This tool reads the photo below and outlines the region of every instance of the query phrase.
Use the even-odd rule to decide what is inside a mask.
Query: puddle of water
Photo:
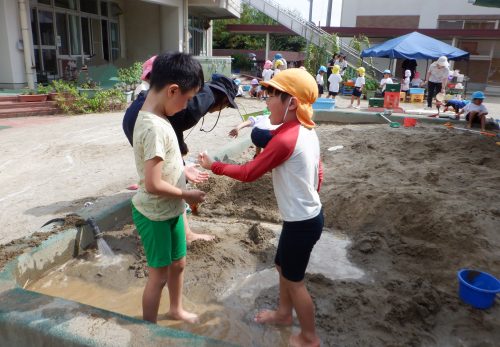
[[[246,276],[234,268],[235,279],[227,290],[218,297],[217,301],[207,298],[184,298],[185,308],[200,315],[200,324],[192,325],[166,319],[165,312],[168,306],[168,296],[165,290],[161,300],[158,324],[191,332],[200,335],[235,343],[244,346],[288,346],[287,341],[293,329],[298,330],[297,326],[290,328],[281,328],[258,325],[252,321],[256,311],[255,300],[262,291],[278,285],[278,274],[273,267]],[[34,291],[79,302],[137,318],[142,319],[142,294],[146,280],[136,278],[133,270],[129,270],[129,266],[135,262],[134,256],[122,254],[112,257],[88,255],[83,259],[74,259],[53,270],[37,281],[31,284],[28,289]],[[331,279],[358,279],[364,275],[363,271],[352,265],[346,257],[346,248],[350,242],[345,238],[325,231],[315,247],[307,271],[311,273],[319,273]],[[265,224],[278,234],[281,226]],[[278,238],[270,241],[277,245]],[[276,289],[276,303],[278,293]]]

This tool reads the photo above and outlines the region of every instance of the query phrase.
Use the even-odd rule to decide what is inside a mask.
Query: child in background
[[[264,65],[264,69],[262,73],[263,82],[264,81],[270,81],[274,73],[272,69],[272,62],[269,60],[267,60]],[[268,96],[267,92],[265,88],[266,87],[261,86],[262,94],[262,95],[265,100]]]
[[[407,96],[410,88],[410,83],[411,71],[409,70],[405,70],[405,76],[401,85],[401,91],[406,93]]]
[[[200,63],[191,56],[183,53],[166,53],[157,56],[154,61],[150,79],[150,88],[134,127],[133,144],[136,167],[140,179],[138,191],[132,199],[132,212],[133,220],[141,239],[149,268],[149,275],[142,298],[143,319],[156,324],[163,286],[168,285],[170,308],[167,314],[169,318],[194,323],[199,319],[196,314],[184,310],[182,303],[183,274],[186,262],[186,238],[183,220],[185,201],[191,204],[203,202],[205,193],[199,190],[185,190],[186,181],[183,161],[175,132],[168,118],[185,108],[188,101],[196,94],[203,84],[203,73]]]
[[[335,64],[332,68],[332,73],[329,78],[328,80],[329,84],[329,92],[327,98],[331,96],[334,100],[338,94],[342,78],[339,72],[340,72],[340,66]]]
[[[241,123],[229,132],[229,136],[235,138],[239,135],[240,130],[246,127],[250,127],[259,129],[264,130],[275,130],[278,126],[271,125],[269,118],[269,113],[266,112],[259,116],[251,116],[245,121]],[[256,146],[256,150],[254,158],[262,151],[262,147],[259,147],[259,145],[253,141],[254,145]],[[253,135],[251,140],[254,140]],[[252,135],[254,134],[252,130]]]
[[[241,85],[241,80],[239,79],[233,79],[234,83],[238,88],[237,92],[235,96],[238,97],[242,97],[244,93],[243,89]]]
[[[360,98],[362,94],[365,83],[365,68],[360,66],[357,70],[358,74],[358,76],[355,82],[355,84],[353,92],[351,98],[351,102],[349,107],[359,109],[360,107]],[[357,106],[353,106],[353,103],[356,98],[357,102]]]
[[[320,67],[316,76],[316,80],[318,88],[319,96],[320,97],[321,97],[324,91],[324,74],[325,74],[327,70],[325,66],[320,66]]]
[[[251,89],[249,90],[249,94],[251,98],[255,98],[259,97],[260,92],[259,83],[257,79],[252,79],[251,84]]]
[[[391,75],[392,75],[390,70],[386,69],[383,73],[383,77],[380,82],[380,85],[379,85],[382,90],[382,95],[385,95],[386,84],[392,84],[393,82]]]
[[[275,62],[274,75],[275,76],[283,70],[285,69],[284,63],[280,60],[278,60]]]
[[[277,310],[263,310],[256,315],[255,321],[259,323],[291,326],[293,322],[292,314],[295,309],[301,328],[300,334],[292,334],[288,343],[292,346],[320,346],[320,340],[315,331],[315,322],[314,305],[304,282],[305,273],[313,247],[321,235],[324,223],[322,205],[318,193],[322,179],[322,171],[319,142],[314,127],[312,105],[317,98],[317,85],[315,80],[308,72],[301,69],[288,69],[275,76],[270,82],[260,82],[267,87],[270,96],[266,103],[271,112],[270,119],[272,125],[282,125],[272,132],[272,136],[266,146],[264,151],[253,160],[243,165],[233,165],[215,161],[205,152],[199,154],[199,161],[202,167],[212,170],[216,175],[224,175],[245,182],[252,182],[272,170],[274,191],[283,221],[283,227],[278,244],[275,260],[276,267],[279,274],[279,305]]]
[[[460,112],[459,114],[460,109],[463,109],[466,105],[470,103],[468,100],[463,100],[451,99],[446,102],[444,106],[445,106],[443,112],[447,112],[450,107],[452,107],[455,113],[455,117],[453,117],[457,120],[459,120],[460,116]]]
[[[415,72],[414,78],[411,80],[410,84],[412,88],[418,88],[422,87],[423,83],[423,82],[420,77],[420,73],[418,72],[419,71]]]
[[[488,112],[487,108],[483,104],[485,97],[484,93],[480,91],[476,91],[471,95],[472,101],[468,104],[459,112],[458,117],[461,113],[466,115],[466,119],[468,122],[467,128],[471,128],[473,123],[479,121],[481,126],[481,131],[485,131],[486,116]]]

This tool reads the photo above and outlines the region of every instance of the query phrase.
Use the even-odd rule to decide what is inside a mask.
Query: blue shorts
[[[361,97],[362,94],[361,89],[360,87],[355,87],[353,91],[352,95],[356,97]]]
[[[284,222],[277,249],[275,260],[275,264],[281,267],[281,273],[288,281],[299,282],[304,279],[305,273],[309,260],[311,252],[315,244],[320,238],[324,224],[323,209],[317,216],[308,220],[293,222]]]

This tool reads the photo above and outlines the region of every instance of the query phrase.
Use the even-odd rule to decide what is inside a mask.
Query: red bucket
[[[405,117],[404,120],[404,127],[413,127],[417,124],[417,120],[415,118],[411,118]]]

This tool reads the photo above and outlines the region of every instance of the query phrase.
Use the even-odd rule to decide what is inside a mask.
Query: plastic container
[[[459,283],[459,296],[462,301],[478,309],[486,309],[490,307],[494,304],[496,294],[500,291],[500,281],[493,276],[485,272],[473,270],[463,269],[458,271],[457,275]]]
[[[384,99],[382,98],[370,98],[369,101],[369,107],[383,107],[384,105]]]
[[[384,95],[384,108],[398,108],[400,99],[399,96],[400,96],[400,92],[388,92],[386,91]]]
[[[404,127],[413,127],[417,124],[417,120],[414,118],[405,117],[404,120]]]
[[[385,91],[388,92],[400,92],[401,88],[401,85],[399,84],[394,83],[392,84],[386,84],[386,88]]]
[[[313,106],[313,110],[333,110],[335,107],[335,101],[334,99],[326,98],[318,98],[314,104],[313,102],[312,108]]]
[[[411,93],[409,94],[423,94],[425,93],[425,89],[423,88],[410,88],[409,92]]]

